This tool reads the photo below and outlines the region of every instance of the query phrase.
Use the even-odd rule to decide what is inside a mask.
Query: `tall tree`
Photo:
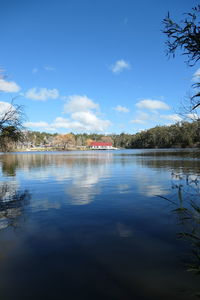
[[[195,6],[197,7],[193,7],[191,12],[185,14],[185,18],[178,23],[171,19],[169,12],[167,16],[163,21],[164,27],[163,32],[167,35],[167,39],[166,43],[167,47],[167,55],[171,55],[174,57],[177,50],[180,49],[183,55],[187,57],[186,63],[190,65],[190,66],[194,66],[200,59],[200,22],[199,17],[200,9],[200,5]],[[200,91],[196,91],[191,100],[192,106],[192,110],[193,110],[200,106]],[[195,90],[200,88],[200,82],[198,82],[193,85]]]
[[[12,144],[22,140],[23,138],[23,128],[24,130],[23,123],[25,117],[22,106],[15,104],[12,100],[11,104],[9,103],[4,102],[0,102],[0,147],[2,151],[7,151],[11,149],[12,148]]]
[[[54,140],[54,144],[59,147],[62,147],[63,151],[64,150],[71,148],[75,146],[75,139],[73,134],[69,133],[67,134],[60,134],[56,136]]]

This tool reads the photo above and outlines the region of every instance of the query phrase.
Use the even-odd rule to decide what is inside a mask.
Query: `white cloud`
[[[100,108],[98,104],[94,102],[86,96],[84,94],[83,96],[79,95],[72,95],[67,97],[68,101],[64,106],[64,112],[67,113],[71,113],[79,111],[86,111],[96,109]]]
[[[52,125],[53,127],[58,128],[63,128],[67,129],[69,128],[70,120],[62,117],[57,117],[54,121]]]
[[[155,111],[150,111],[150,113],[147,113],[142,111],[138,111],[136,116],[135,119],[134,119],[130,121],[131,123],[140,124],[148,124],[149,122],[149,126],[151,123],[151,127],[156,126],[154,125],[163,123],[164,120],[168,120],[172,122],[173,123],[182,121],[182,119],[178,114],[162,115],[159,114]]]
[[[98,111],[92,111],[95,109],[99,109],[99,105],[91,100],[86,96],[81,96],[75,95],[67,97],[69,99],[64,108],[65,112],[69,114],[69,118],[57,117],[53,122],[49,124],[43,121],[37,122],[31,122],[25,124],[27,127],[27,124],[31,127],[46,127],[49,131],[59,129],[67,129],[68,131],[79,132],[105,132],[112,123],[108,120],[103,120],[97,115]]]
[[[199,81],[200,79],[200,68],[198,69],[197,70],[193,75],[193,81]]]
[[[186,114],[186,117],[192,120],[198,120],[199,119],[199,115],[195,113],[190,113]]]
[[[75,131],[75,132],[83,130],[83,127],[81,123],[79,122],[68,119],[61,117],[57,117],[52,124],[49,125],[53,127],[53,128],[60,129],[67,129],[71,131]]]
[[[76,120],[87,125],[87,124],[91,124],[97,120],[97,118],[94,113],[89,111],[85,112],[86,111],[81,111],[79,112],[80,111],[76,112],[71,115],[72,119]]]
[[[173,122],[178,122],[182,121],[182,118],[177,114],[172,114],[170,115],[160,115],[160,118],[165,118],[163,119],[169,120]]]
[[[111,66],[111,71],[114,73],[119,73],[123,71],[123,70],[130,69],[131,67],[129,63],[122,59],[117,61],[116,61],[114,65]]]
[[[141,124],[145,124],[146,122],[146,121],[139,119],[135,119],[131,120],[131,123]]]
[[[106,129],[111,125],[110,121],[106,120],[103,120],[99,118],[92,112],[76,112],[71,115],[71,119],[67,119],[60,117],[56,118],[54,122],[51,125],[52,127],[57,128],[64,128],[72,131],[79,132],[85,132],[83,131],[90,132],[105,132]]]
[[[48,127],[49,126],[47,122],[41,121],[37,122],[26,122],[24,125],[27,127],[39,127],[43,128],[44,127]]]
[[[104,132],[108,128],[111,123],[107,120],[103,120],[99,118],[92,112],[88,111],[89,112],[78,112],[74,113],[71,115],[72,119],[79,123],[80,125],[79,130],[83,131],[85,130],[91,132],[91,131]]]
[[[42,67],[44,70],[49,71],[55,71],[55,68],[51,66],[47,65],[46,65]],[[39,69],[35,67],[35,68],[32,69],[32,73],[34,74],[39,72]]]
[[[57,89],[38,88],[37,88],[35,87],[30,89],[25,93],[25,97],[30,99],[35,100],[44,101],[48,99],[57,99],[59,97],[59,93]]]
[[[51,66],[47,65],[43,67],[45,68],[44,69],[47,71],[55,71],[55,68]]]
[[[1,66],[0,69],[0,79],[4,78],[5,74],[4,76],[5,70],[5,68],[4,70]]]
[[[37,73],[39,71],[38,68],[33,68],[32,71],[33,74]]]
[[[144,124],[145,124],[147,120],[151,120],[151,116],[150,118],[149,114],[145,113],[146,112],[139,111],[136,118],[130,121],[131,123]]]
[[[15,110],[14,105],[13,107],[10,103],[6,102],[0,102],[0,118],[9,110],[13,110],[14,111]]]
[[[106,120],[102,120],[96,117],[93,113],[89,112],[76,112],[78,113],[74,113],[72,117],[74,118],[73,120],[60,117],[57,117],[53,122],[49,124],[43,121],[35,122],[28,122],[24,124],[25,126],[29,127],[33,127],[44,128],[48,131],[56,131],[56,129],[67,129],[68,131],[79,132],[105,132],[106,129],[111,125],[110,121]]]
[[[1,78],[0,79],[0,91],[7,92],[19,92],[21,88],[19,87],[21,86],[17,85],[14,81],[6,81],[5,79]]]
[[[137,107],[141,109],[155,110],[159,110],[159,109],[163,110],[167,110],[170,109],[168,105],[165,102],[157,100],[145,99],[143,100],[142,100],[137,103],[136,104]]]
[[[120,105],[118,105],[113,109],[119,112],[126,113],[128,113],[130,110],[127,108]]]

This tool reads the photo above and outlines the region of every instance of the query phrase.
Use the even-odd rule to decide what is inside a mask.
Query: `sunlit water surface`
[[[195,176],[200,173],[200,160],[183,152],[174,151],[125,150],[123,151],[98,151],[0,154],[0,300],[27,299],[82,299],[94,300],[121,299],[148,299],[179,299],[183,300],[194,299],[196,293],[200,291],[200,277],[187,270],[187,263],[190,258],[191,244],[177,237],[182,227],[172,204],[159,195],[177,201],[177,188],[172,189],[175,178],[174,174],[185,173]]]

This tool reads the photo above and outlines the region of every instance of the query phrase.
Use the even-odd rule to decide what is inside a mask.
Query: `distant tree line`
[[[114,147],[128,149],[151,148],[170,148],[179,147],[183,148],[188,147],[200,147],[200,121],[195,121],[193,122],[181,122],[168,126],[159,126],[133,134],[124,133],[118,134],[111,134],[107,135],[94,133],[89,134],[87,133],[72,134],[74,133],[60,134],[56,133],[52,134],[44,132],[30,131],[24,132],[23,142],[19,142],[17,149],[21,148],[24,149],[37,147],[50,148],[61,150],[76,149],[87,149],[92,141],[111,142]]]
[[[181,148],[188,147],[199,147],[200,143],[200,131],[199,125],[200,125],[199,121],[196,121],[192,123],[186,122],[182,122],[169,126],[157,126],[148,130],[138,133],[132,136],[131,148],[164,148],[183,147]]]

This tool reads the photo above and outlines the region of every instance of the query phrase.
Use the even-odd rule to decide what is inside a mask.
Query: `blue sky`
[[[173,19],[178,21],[183,18],[183,13],[189,11],[198,1],[180,0],[146,0],[142,1],[126,0],[65,0],[50,1],[44,0],[18,1],[10,0],[1,3],[0,18],[1,41],[0,58],[0,65],[7,77],[0,77],[0,113],[13,98],[17,96],[15,102],[24,105],[27,118],[25,125],[32,130],[63,133],[68,132],[92,132],[115,133],[125,132],[132,133],[158,125],[170,124],[181,119],[177,114],[180,104],[191,90],[195,73],[200,75],[199,66],[189,67],[184,63],[185,57],[178,55],[173,59],[168,59],[165,55],[165,42],[166,38],[162,32],[162,20],[169,10]]]

